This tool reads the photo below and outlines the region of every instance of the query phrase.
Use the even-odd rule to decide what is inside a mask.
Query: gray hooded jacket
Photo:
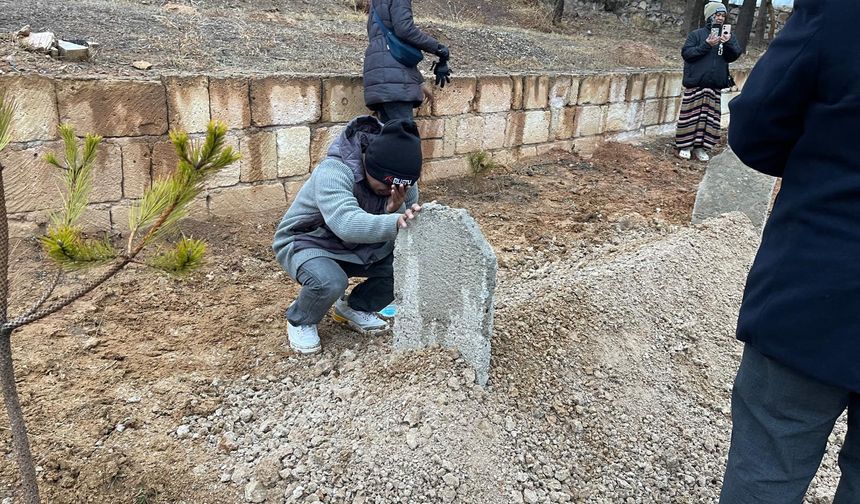
[[[375,109],[377,104],[395,102],[412,102],[419,107],[424,97],[421,87],[424,79],[417,67],[405,67],[394,59],[387,48],[385,37],[382,31],[375,21],[372,12],[368,15],[367,28],[369,43],[365,53],[363,78],[365,102],[368,108]],[[372,0],[372,5],[385,25],[401,40],[427,53],[435,53],[440,45],[437,40],[423,32],[413,24],[412,0]]]
[[[418,200],[418,187],[413,185],[407,192],[405,205],[392,214],[385,213],[386,196],[377,196],[367,185],[361,160],[362,150],[381,130],[382,124],[371,116],[362,116],[351,121],[340,135],[331,143],[326,158],[313,171],[298,193],[276,229],[273,245],[273,250],[279,263],[295,280],[298,268],[306,261],[316,257],[325,257],[357,264],[370,264],[384,258],[393,251],[399,215]]]

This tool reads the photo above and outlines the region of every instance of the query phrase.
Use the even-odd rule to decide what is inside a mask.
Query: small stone
[[[99,346],[102,342],[101,340],[95,337],[91,337],[84,341],[83,345],[83,349],[86,350],[91,350]]]
[[[354,361],[357,357],[355,352],[351,350],[348,349],[343,352],[342,356],[342,360],[349,362]]]
[[[267,488],[271,488],[279,481],[280,477],[279,471],[281,467],[280,461],[275,457],[266,457],[258,463],[255,471],[257,480]]]
[[[267,492],[265,486],[260,482],[256,480],[251,480],[245,487],[245,500],[252,503],[261,503],[265,501],[267,496]]]
[[[530,504],[538,504],[538,497],[536,492],[532,489],[525,489],[523,492],[523,498],[525,503]]]
[[[514,431],[516,428],[516,424],[514,420],[511,416],[507,416],[505,419],[505,429],[509,432]]]
[[[139,61],[135,61],[130,65],[135,69],[144,71],[149,70],[153,67],[153,64],[148,61],[144,60],[137,60]]]
[[[568,469],[564,468],[557,470],[554,475],[556,480],[560,482],[564,482],[565,481],[570,477],[570,473]]]
[[[142,399],[141,398],[140,396],[132,396],[126,399],[126,403],[132,404],[133,403],[140,403]]]
[[[28,50],[44,53],[48,53],[55,43],[56,39],[54,33],[50,32],[39,32],[37,33],[31,33],[20,42],[23,47]]]
[[[254,414],[253,411],[247,408],[245,408],[240,411],[239,416],[241,420],[241,421],[246,422],[246,423],[250,421],[254,418]]]
[[[451,503],[456,497],[456,490],[450,487],[447,487],[440,489],[439,494],[442,499],[443,503]]]
[[[19,37],[25,37],[29,36],[31,32],[31,28],[30,25],[25,25],[17,31],[16,35]]]
[[[406,414],[403,419],[402,422],[409,425],[411,427],[416,427],[420,422],[422,416],[420,411],[416,410],[412,410]]]
[[[450,388],[454,390],[459,390],[460,388],[460,380],[456,377],[452,377],[448,379],[447,383]]]
[[[406,440],[407,444],[410,449],[415,450],[419,446],[418,437],[418,430],[413,428],[409,430],[406,434]]]
[[[329,374],[334,368],[333,362],[329,359],[324,358],[318,361],[315,365],[313,369],[313,373],[315,377],[318,377]]]
[[[120,433],[125,432],[123,431],[127,429],[126,428],[125,424],[121,423],[118,423],[115,427],[116,432]]]
[[[59,55],[63,60],[70,61],[85,61],[89,59],[89,47],[62,40],[58,40],[58,45]]]
[[[466,385],[470,385],[475,383],[476,379],[476,374],[475,370],[471,368],[468,368],[463,371],[463,377]]]
[[[455,489],[459,487],[459,480],[456,475],[450,473],[446,473],[442,478],[444,483],[448,486]]]
[[[352,399],[355,395],[356,391],[352,388],[348,387],[342,387],[334,390],[334,396],[341,400],[346,401]]]
[[[234,469],[231,478],[232,482],[237,485],[243,484],[250,476],[251,472],[249,468],[243,465],[240,465]]]
[[[176,434],[178,438],[183,439],[188,437],[190,433],[190,427],[187,425],[180,425],[176,430]]]

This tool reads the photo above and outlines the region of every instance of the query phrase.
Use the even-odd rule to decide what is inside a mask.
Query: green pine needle
[[[206,249],[206,245],[203,241],[190,238],[183,237],[176,245],[173,249],[165,251],[149,260],[148,264],[153,267],[161,270],[175,276],[182,276],[186,275],[202,265]]]
[[[100,240],[94,239],[84,239],[81,230],[77,227],[60,225],[56,227],[51,227],[46,235],[39,239],[47,255],[60,266],[69,270],[83,269],[102,264],[116,257],[117,253],[106,237]]]
[[[63,170],[64,192],[63,197],[64,203],[62,212],[52,215],[51,220],[54,225],[70,227],[75,225],[83,214],[88,203],[93,181],[93,166],[97,153],[97,148],[103,138],[96,135],[86,135],[83,144],[83,154],[81,155],[77,137],[75,135],[74,128],[67,124],[63,124],[58,128],[64,143],[64,165],[60,162],[56,154],[52,152],[46,153],[44,160],[49,164]]]

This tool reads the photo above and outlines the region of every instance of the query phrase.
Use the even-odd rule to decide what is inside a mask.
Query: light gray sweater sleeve
[[[313,174],[317,177],[316,186],[316,199],[319,210],[329,228],[342,240],[349,243],[380,243],[396,239],[398,214],[373,215],[361,209],[353,193],[354,176],[346,165],[323,163],[315,169],[320,172]]]

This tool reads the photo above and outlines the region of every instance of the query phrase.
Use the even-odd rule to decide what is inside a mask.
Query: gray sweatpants
[[[314,258],[304,262],[297,271],[297,280],[302,286],[299,296],[286,312],[286,317],[293,326],[318,324],[338,298],[346,291],[349,277],[363,277],[368,279],[354,287],[348,299],[348,305],[355,310],[369,312],[377,312],[393,301],[393,253],[377,262],[366,266],[322,257]]]
[[[838,461],[842,474],[833,504],[860,504],[860,395],[849,390],[825,384],[788,368],[765,356],[747,344],[735,382],[732,397],[733,430],[720,504],[800,504],[822,460],[828,438],[838,417],[848,408],[848,430]]]

